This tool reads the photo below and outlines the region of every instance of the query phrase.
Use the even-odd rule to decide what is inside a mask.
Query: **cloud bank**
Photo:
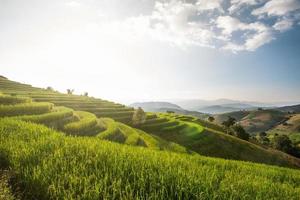
[[[300,21],[300,0],[182,0],[143,0],[143,3],[149,5],[146,12],[142,12],[137,15],[130,16],[107,22],[106,26],[102,24],[103,29],[115,30],[113,34],[117,34],[121,33],[126,36],[126,39],[130,38],[135,39],[139,37],[144,37],[168,43],[183,48],[194,46],[208,47],[235,52],[244,51],[253,51],[277,38],[277,35],[286,31],[298,25]],[[73,0],[68,6],[80,6]]]

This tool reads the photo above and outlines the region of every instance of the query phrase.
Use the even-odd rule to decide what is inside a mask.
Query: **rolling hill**
[[[172,113],[147,113],[146,122],[134,128],[130,120],[134,111],[133,108],[96,98],[55,92],[0,78],[0,196],[8,199],[18,195],[23,199],[183,199],[241,199],[267,198],[272,199],[296,199],[300,194],[300,174],[298,170],[274,166],[269,166],[275,165],[293,168],[300,168],[300,160],[281,152],[264,148],[229,135],[224,134],[222,127],[196,117]],[[256,164],[252,162],[264,163],[270,165]],[[204,156],[219,157],[221,158],[210,158]]]
[[[277,108],[275,109],[285,112],[290,112],[300,114],[300,105],[294,105],[290,106],[286,106]]]
[[[300,122],[293,119],[298,119],[298,114],[290,114],[286,112],[283,112],[278,109],[265,109],[267,110],[261,109],[263,110],[243,111],[231,112],[227,113],[214,115],[215,121],[218,124],[220,124],[227,119],[229,116],[235,118],[237,122],[243,126],[247,132],[251,134],[255,134],[261,132],[269,131],[273,129],[283,130],[288,132],[297,129],[296,127],[300,126]],[[283,124],[288,123],[288,126]]]
[[[27,84],[23,84],[5,79],[0,79],[0,92],[7,95],[12,95],[23,98],[31,98],[35,103],[44,102],[48,102],[56,106],[63,106],[78,111],[83,111],[91,113],[97,117],[97,121],[101,121],[102,127],[104,123],[106,129],[110,129],[110,127],[115,127],[113,132],[109,131],[105,131],[101,139],[108,139],[112,141],[143,146],[147,144],[151,147],[156,144],[156,149],[162,149],[163,145],[167,150],[172,146],[174,151],[182,151],[185,147],[190,152],[195,152],[204,155],[229,159],[250,161],[271,164],[289,166],[298,165],[298,160],[280,152],[275,151],[271,149],[265,149],[253,144],[225,134],[222,128],[213,124],[207,122],[193,117],[192,118],[183,116],[178,118],[170,114],[148,113],[147,118],[145,123],[139,127],[132,128],[131,120],[134,110],[129,107],[97,98],[60,93],[39,88],[33,87]],[[192,121],[184,120],[185,118],[192,119]],[[113,120],[107,120],[104,118],[110,118]],[[150,137],[149,141],[144,140]],[[132,137],[136,140],[131,141]],[[153,139],[157,142],[152,142]],[[168,141],[170,144],[166,144]]]

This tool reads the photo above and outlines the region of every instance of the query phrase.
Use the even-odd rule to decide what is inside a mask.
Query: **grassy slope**
[[[190,123],[186,120],[174,119],[167,117],[167,121],[161,121],[158,123],[154,116],[152,124],[147,124],[142,127],[143,130],[154,135],[160,136],[162,138],[182,145],[200,154],[231,159],[244,160],[279,165],[295,165],[295,161],[284,154],[284,157],[279,153],[270,152],[262,149],[255,145],[249,145],[235,138],[220,133],[221,129],[207,124],[200,120],[196,124],[194,121]],[[77,110],[83,109],[92,112],[98,116],[110,116],[119,121],[127,120],[133,114],[131,109],[122,105],[95,98],[81,96],[61,94],[60,93],[48,91],[15,82],[0,79],[1,90],[3,93],[24,95],[28,95],[36,100],[41,101],[47,100],[58,105],[62,105],[69,106]],[[116,135],[108,138],[111,138],[115,141],[119,140],[120,138],[115,139],[114,136],[120,136],[123,140],[129,144],[138,144],[143,146],[147,143],[152,144],[153,137],[147,142],[140,136],[144,134],[131,134],[134,129],[123,126],[119,130],[123,129],[122,134],[116,131]],[[162,140],[158,138],[154,138],[159,144],[160,149],[162,145],[165,150],[169,145],[171,149],[177,149],[177,146]],[[203,129],[202,125],[208,128]],[[127,135],[124,140],[124,133]]]
[[[276,134],[274,133],[280,134],[284,134],[288,135],[295,145],[300,144],[300,114],[293,114],[295,115],[290,115],[289,119],[283,123],[276,126],[267,132],[270,134]]]
[[[124,124],[117,122],[112,119],[108,118],[104,118],[100,119],[103,120],[107,127],[105,131],[100,133],[98,137],[102,139],[113,141],[124,144],[132,145],[137,146],[142,146],[158,150],[167,150],[175,152],[186,153],[187,153],[187,150],[183,147],[179,145],[172,142],[168,142],[156,136],[151,135],[141,130],[133,128]]]
[[[236,119],[238,123],[240,123],[245,129],[245,130],[251,134],[253,134],[264,131],[267,131],[272,128],[285,121],[286,117],[286,113],[280,111],[274,110],[255,110],[253,111],[240,111],[227,113],[223,114],[215,115],[215,122],[219,124],[220,124],[224,121],[230,116]]]
[[[80,136],[94,136],[99,135],[99,138],[113,141],[130,145],[148,147],[148,148],[186,153],[186,149],[174,143],[165,141],[155,136],[150,135],[145,132],[133,128],[109,118],[105,118],[98,119],[94,114],[83,111],[73,111],[72,109],[60,106],[55,107],[50,103],[35,102],[25,103],[18,101],[25,98],[6,96],[0,94],[0,99],[5,100],[5,105],[0,105],[0,116],[9,116],[14,119],[33,122],[40,123],[52,128],[63,131],[68,134]],[[41,105],[51,105],[48,110],[39,109]],[[42,112],[36,112],[36,109]],[[19,104],[14,102],[20,102]],[[23,115],[19,115],[20,112]]]
[[[244,127],[247,132],[251,133],[255,133],[263,131],[266,131],[279,124],[283,122],[286,118],[286,114],[280,111],[272,110],[261,110],[263,111],[256,110],[258,111],[253,111],[248,115],[242,119],[239,123]]]
[[[26,198],[31,199],[99,199],[153,199],[285,199],[298,199],[300,195],[300,172],[297,170],[236,161],[228,161],[221,159],[214,159],[196,155],[192,156],[186,155],[115,144],[88,137],[68,137],[42,126],[19,121],[4,119],[0,121],[0,150],[3,156],[5,154],[9,161],[9,167],[16,172],[16,182],[22,181],[21,185]]]
[[[220,114],[214,115],[215,121],[216,123],[220,124],[224,121],[228,119],[229,116],[234,118],[238,121],[239,121],[250,113],[250,111],[235,111],[237,112],[232,112]]]
[[[291,165],[300,166],[300,160],[281,152],[270,149],[266,149],[256,145],[229,135],[223,133],[214,129],[211,129],[209,123],[190,116],[191,117],[171,114],[163,114],[163,116],[170,118],[174,118],[183,120],[190,125],[178,131],[154,131],[154,133],[163,138],[170,141],[173,141],[194,151],[202,155],[225,158],[228,159],[242,160],[256,162],[286,166]]]

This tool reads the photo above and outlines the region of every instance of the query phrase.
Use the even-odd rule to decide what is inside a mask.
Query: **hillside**
[[[296,114],[288,116],[288,118],[285,122],[278,125],[268,131],[269,134],[283,134],[288,135],[295,145],[299,145],[300,143],[300,114]]]
[[[287,118],[287,114],[283,112],[277,110],[271,109],[267,109],[265,110],[241,111],[227,113],[216,115],[214,115],[216,123],[220,124],[227,119],[228,119],[229,116],[235,118],[237,122],[238,123],[242,125],[248,133],[253,134],[257,134],[255,133],[267,131],[280,124],[284,122]]]
[[[256,107],[264,107],[275,106],[272,104],[259,102],[243,101],[228,99],[205,100],[198,99],[190,99],[185,100],[182,100],[174,101],[175,103],[185,109],[190,110],[194,110],[202,112],[202,110],[206,107],[215,106],[228,107],[226,108],[236,109],[232,111],[237,111],[247,109],[252,109]]]
[[[178,114],[189,115],[197,117],[203,119],[208,117],[208,114],[200,113],[202,112],[186,110],[178,106],[178,105],[167,102],[142,102],[138,103],[134,103],[129,105],[135,108],[141,107],[144,110],[148,112],[173,112]]]
[[[300,195],[300,171],[251,163],[209,158],[197,155],[190,155],[151,150],[149,149],[116,144],[95,139],[91,137],[70,137],[40,125],[8,119],[0,119],[0,142],[1,169],[9,169],[14,171],[15,176],[12,184],[12,188],[18,187],[22,194],[24,199],[37,199],[41,200],[52,199],[250,199],[270,199],[279,200],[283,199],[296,200]],[[4,197],[10,197],[9,188],[3,181],[0,185],[0,196],[3,188],[5,189]]]
[[[276,108],[278,110],[285,112],[289,112],[296,113],[300,114],[300,105],[293,105],[291,106],[287,106]]]
[[[155,116],[151,115],[144,125],[139,127],[149,133],[157,135],[163,139],[177,143],[202,155],[232,159],[266,163],[270,164],[274,162],[280,165],[284,163],[286,159],[291,162],[297,165],[300,164],[300,160],[278,151],[263,148],[256,145],[229,135],[224,134],[222,127],[194,117],[175,114],[170,114],[162,113]]]
[[[218,114],[231,112],[243,110],[241,108],[237,108],[221,105],[212,105],[214,106],[210,106],[199,108],[198,110],[204,113],[214,114]]]
[[[122,143],[143,146],[147,145],[152,148],[154,143],[155,149],[170,149],[174,151],[183,151],[185,147],[190,152],[195,152],[204,155],[229,159],[241,160],[285,166],[297,166],[299,161],[283,153],[267,149],[264,149],[258,146],[231,136],[224,134],[222,128],[213,124],[207,122],[193,117],[183,116],[178,116],[171,114],[162,114],[148,113],[146,122],[141,127],[131,128],[131,119],[134,111],[133,108],[107,101],[91,97],[81,96],[68,94],[64,94],[43,89],[33,87],[29,85],[19,83],[5,79],[0,79],[0,91],[5,94],[10,94],[22,98],[32,98],[36,103],[41,102],[50,102],[56,106],[64,106],[79,111],[83,111],[93,113],[97,118],[97,122],[99,117],[106,130],[103,135],[98,134],[100,138]],[[110,118],[114,120],[107,120],[102,118]]]
[[[238,121],[242,120],[242,119],[250,113],[250,111],[238,111],[234,112],[230,112],[221,114],[213,115],[214,119],[215,117],[215,122],[219,124],[220,124],[226,120],[229,118],[227,117],[232,117]]]
[[[101,139],[108,140],[128,145],[139,146],[160,150],[166,150],[185,153],[187,152],[185,148],[171,142],[169,142],[128,126],[120,122],[116,122],[112,119],[108,118],[97,118],[96,115],[85,111],[75,111],[69,108],[61,106],[56,106],[52,103],[44,102],[33,102],[31,98],[5,95],[0,94],[0,117],[6,117],[12,119],[43,124],[54,129],[62,131],[69,135],[82,136],[96,136]]]

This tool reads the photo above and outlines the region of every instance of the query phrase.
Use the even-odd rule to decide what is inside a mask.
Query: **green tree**
[[[88,96],[88,92],[84,92],[84,96]]]
[[[45,89],[49,91],[54,91],[54,89],[50,86],[49,86]]]
[[[132,118],[132,122],[134,126],[138,126],[142,124],[146,121],[146,114],[142,108],[140,106],[139,108],[135,110]]]
[[[250,137],[250,136],[241,125],[236,125],[232,127],[233,131],[235,136],[241,139],[246,140],[248,141]]]
[[[212,116],[209,116],[208,119],[209,122],[212,122],[216,119]]]
[[[69,95],[73,94],[74,90],[75,89],[67,89],[67,94],[71,94]]]
[[[262,137],[266,137],[267,136],[266,132],[261,132],[257,134],[259,135],[257,136]]]
[[[292,142],[291,141],[288,136],[284,135],[278,135],[273,138],[273,146],[274,148],[282,151],[287,153],[291,153],[293,150]]]
[[[270,141],[268,137],[267,138],[267,133],[265,132],[261,132],[256,136],[258,136],[258,140],[261,144],[265,145],[269,145]]]
[[[222,126],[223,125],[228,129],[236,123],[236,119],[230,116],[229,116],[227,120],[222,122]]]
[[[166,113],[172,114],[176,112],[168,110],[167,109]]]

